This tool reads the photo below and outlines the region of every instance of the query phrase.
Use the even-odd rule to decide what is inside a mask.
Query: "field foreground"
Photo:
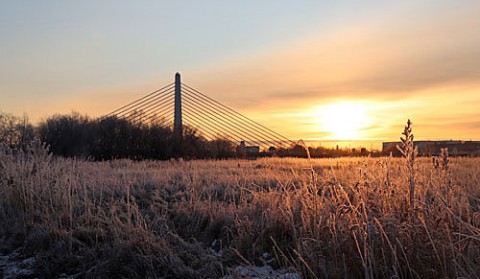
[[[255,275],[260,267],[276,278],[371,278],[480,278],[480,158],[450,158],[434,165],[431,158],[418,158],[411,170],[403,158],[317,159],[313,160],[272,158],[255,160],[136,162],[126,160],[95,162],[51,157],[42,146],[36,146],[27,152],[16,153],[6,147],[0,147],[0,254],[19,253],[25,260],[34,256],[34,276],[46,278],[220,278],[267,277],[264,273]],[[410,208],[409,198],[411,183],[415,185],[414,208]],[[251,273],[242,272],[249,267]]]

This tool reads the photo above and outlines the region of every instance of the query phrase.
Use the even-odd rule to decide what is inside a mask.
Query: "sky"
[[[173,1],[8,1],[0,0],[0,111],[21,115],[26,113],[34,124],[54,114],[77,112],[95,117],[105,114],[156,89],[173,82],[175,72],[182,73],[182,81],[289,138],[321,141],[344,140],[390,141],[398,139],[407,119],[412,119],[416,139],[443,139],[480,140],[480,2],[467,0],[403,1]]]

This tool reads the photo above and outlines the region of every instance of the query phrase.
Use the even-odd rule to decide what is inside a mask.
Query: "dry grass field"
[[[42,278],[240,278],[234,268],[240,266],[268,266],[285,272],[277,278],[288,278],[287,274],[299,274],[304,278],[476,278],[480,276],[480,158],[417,158],[412,164],[405,158],[280,159],[276,158],[252,160],[136,162],[126,160],[95,162],[52,157],[40,144],[26,152],[16,153],[5,146],[0,149],[0,249],[5,254],[20,247],[25,258],[35,254],[35,275]],[[415,189],[411,208],[410,191],[412,185]]]

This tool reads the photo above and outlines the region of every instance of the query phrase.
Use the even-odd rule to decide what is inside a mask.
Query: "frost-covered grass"
[[[317,159],[313,160],[272,158],[259,160],[136,162],[124,160],[104,162],[92,162],[51,157],[40,145],[25,153],[16,153],[2,146],[0,152],[0,236],[4,250],[21,247],[24,256],[36,255],[36,273],[47,278],[72,275],[81,278],[115,277],[140,278],[240,278],[248,272],[270,272],[279,276],[301,276],[305,278],[397,278],[480,277],[480,159],[450,158],[447,168],[432,164],[432,158],[420,158],[415,161],[415,182],[414,209],[409,211],[410,174],[403,158]]]

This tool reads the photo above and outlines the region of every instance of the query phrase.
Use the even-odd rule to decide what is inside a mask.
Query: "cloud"
[[[320,130],[305,112],[328,103],[356,100],[372,102],[368,109],[374,123],[364,128],[361,132],[374,138],[397,139],[407,118],[411,118],[416,124],[418,136],[425,139],[432,137],[447,138],[470,138],[480,137],[478,123],[470,120],[480,117],[477,106],[480,102],[480,24],[480,4],[475,3],[434,12],[430,14],[407,9],[393,17],[385,16],[351,23],[347,26],[335,27],[326,34],[317,33],[286,46],[281,46],[276,49],[234,59],[199,72],[196,82],[207,94],[258,119],[263,123],[287,132],[294,137],[324,137],[329,135],[327,131]]]
[[[480,87],[480,34],[477,29],[480,24],[480,4],[471,7],[424,18],[414,18],[410,23],[406,17],[399,21],[391,21],[387,18],[353,23],[349,26],[335,30],[327,35],[316,35],[277,50],[232,60],[200,74],[203,80],[215,82],[201,82],[211,91],[222,95],[228,93],[231,99],[238,99],[253,96],[258,100],[265,99],[274,102],[286,102],[324,99],[340,97],[390,99],[414,95],[418,92],[441,87],[458,85]],[[245,103],[248,107],[253,104]]]

